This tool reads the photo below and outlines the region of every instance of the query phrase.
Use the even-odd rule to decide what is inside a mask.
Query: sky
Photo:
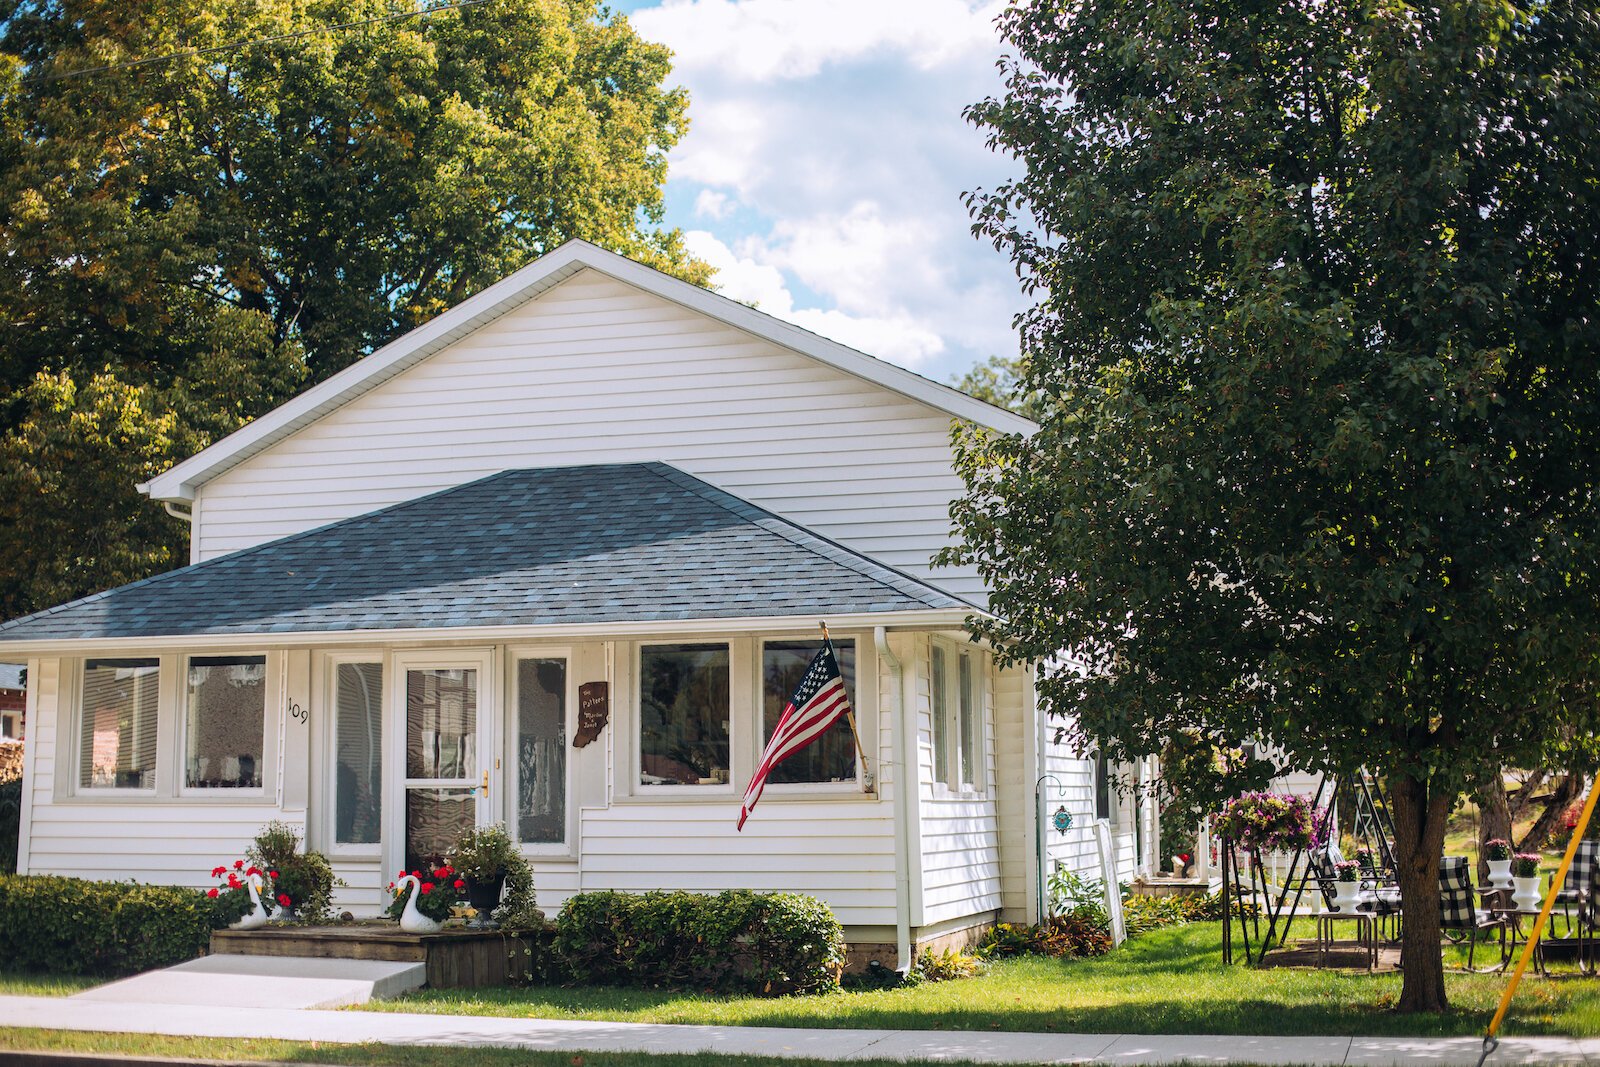
[[[684,231],[691,251],[717,268],[720,291],[785,320],[943,382],[994,354],[1014,355],[1017,344],[1011,322],[1024,303],[1008,260],[972,235],[962,193],[994,186],[1015,172],[1012,161],[990,152],[980,131],[961,118],[964,106],[1001,91],[995,63],[1002,49],[992,23],[1001,3],[931,0],[612,0],[644,38],[665,44],[676,53],[670,82],[689,89],[691,131],[670,153],[665,222]]]

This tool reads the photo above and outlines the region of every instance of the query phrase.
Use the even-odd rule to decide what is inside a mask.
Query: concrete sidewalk
[[[1410,1065],[1473,1067],[1480,1051],[1479,1039],[1096,1035],[696,1026],[182,1005],[91,1002],[75,998],[0,997],[0,1026],[204,1037],[259,1038],[301,1042],[368,1043],[462,1047],[493,1046],[568,1052],[639,1052],[663,1054],[739,1054],[836,1060],[965,1060],[1002,1064],[1069,1063],[1117,1064]],[[1504,1041],[1490,1065],[1525,1064],[1600,1065],[1600,1039],[1512,1038]]]

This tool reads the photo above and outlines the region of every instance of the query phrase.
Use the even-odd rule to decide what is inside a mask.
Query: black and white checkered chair
[[[1580,906],[1592,895],[1590,888],[1600,867],[1600,840],[1585,839],[1580,841],[1561,891],[1556,896],[1556,906],[1560,908],[1567,927],[1567,936],[1571,936],[1581,910]]]
[[[1441,928],[1453,940],[1465,940],[1469,948],[1468,968],[1473,970],[1475,959],[1475,946],[1485,930],[1498,930],[1502,962],[1505,957],[1507,922],[1506,916],[1493,914],[1481,915],[1477,908],[1474,888],[1471,882],[1467,856],[1446,856],[1441,859],[1439,876],[1440,888]]]
[[[1573,873],[1569,871],[1567,885],[1582,888],[1576,911],[1576,923],[1579,942],[1579,965],[1587,974],[1594,975],[1598,969],[1596,956],[1600,956],[1600,865],[1590,864],[1588,882],[1580,884],[1574,882]]]

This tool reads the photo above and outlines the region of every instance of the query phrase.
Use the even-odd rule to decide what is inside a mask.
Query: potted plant
[[[1513,849],[1506,839],[1495,838],[1484,843],[1483,856],[1487,866],[1489,887],[1496,890],[1506,890],[1512,888],[1512,876],[1511,872]]]
[[[1256,854],[1273,851],[1292,852],[1306,850],[1318,844],[1325,821],[1313,808],[1309,800],[1303,796],[1268,792],[1250,792],[1229,800],[1214,821],[1213,832]]]
[[[394,896],[386,912],[389,917],[398,919],[402,930],[413,933],[437,932],[462,900],[467,883],[447,864],[430,870],[400,871],[396,881],[389,883],[387,889]]]
[[[1359,845],[1355,851],[1356,860],[1363,874],[1370,874],[1375,872],[1375,860],[1372,848],[1366,845]]]
[[[256,836],[247,854],[255,866],[272,872],[272,897],[276,905],[274,918],[278,921],[315,923],[325,920],[331,912],[333,888],[345,884],[335,876],[330,863],[320,852],[300,852],[301,839],[299,829],[279,821],[267,823]]]
[[[1539,871],[1541,857],[1535,853],[1517,853],[1511,860],[1512,881],[1515,887],[1513,903],[1519,911],[1536,911],[1541,903]]]
[[[247,930],[262,926],[267,922],[273,905],[270,877],[277,872],[264,872],[254,865],[247,867],[244,860],[236,860],[231,866],[220,865],[212,870],[211,875],[220,882],[207,891],[208,898],[217,902],[224,916],[232,920],[228,925],[230,929]]]
[[[1344,915],[1356,911],[1360,901],[1360,867],[1358,862],[1353,860],[1342,860],[1334,864],[1335,890],[1332,909]]]
[[[448,854],[451,865],[467,881],[467,901],[475,912],[472,925],[482,927],[496,925],[496,910],[504,910],[499,919],[503,924],[509,912],[532,904],[521,898],[531,896],[532,870],[502,823],[469,830],[459,838]],[[512,899],[507,898],[502,909],[502,898],[509,883],[520,907],[512,910]]]

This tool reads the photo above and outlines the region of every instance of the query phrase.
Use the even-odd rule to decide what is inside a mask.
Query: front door
[[[494,693],[489,652],[468,651],[445,654],[398,653],[391,722],[396,722],[398,772],[391,780],[397,782],[389,840],[400,847],[389,856],[391,869],[397,859],[407,871],[436,865],[463,831],[487,822],[493,761],[489,742]]]

